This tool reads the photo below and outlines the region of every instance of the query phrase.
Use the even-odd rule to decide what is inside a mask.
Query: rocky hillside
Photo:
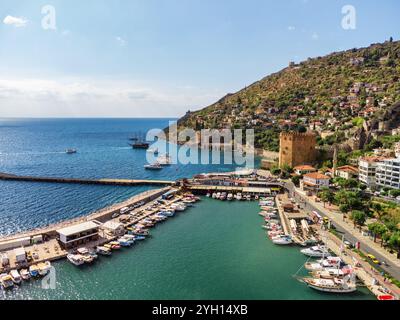
[[[298,130],[303,131],[310,129],[317,132],[319,145],[329,145],[346,141],[368,124],[373,124],[370,129],[378,130],[379,120],[388,117],[387,110],[400,100],[400,42],[392,39],[381,44],[374,44],[367,48],[353,49],[343,52],[336,52],[323,57],[312,58],[298,64],[293,63],[279,72],[270,75],[234,94],[229,94],[214,104],[196,112],[189,112],[177,122],[180,127],[190,127],[199,130],[205,128],[254,128],[256,132],[256,145],[275,152],[278,148],[278,135],[281,130]],[[396,124],[384,124],[384,130],[392,129]]]

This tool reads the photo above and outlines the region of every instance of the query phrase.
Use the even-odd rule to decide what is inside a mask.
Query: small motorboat
[[[104,246],[99,246],[96,248],[96,252],[101,255],[106,256],[110,256],[112,253],[111,249]]]
[[[14,283],[11,276],[7,274],[1,274],[0,277],[0,282],[1,286],[5,289],[9,289],[13,287],[14,285]]]
[[[124,237],[123,237],[121,238],[120,238],[117,240],[122,247],[128,247],[132,246],[133,243],[134,242]]]
[[[115,241],[112,241],[108,244],[110,245],[112,250],[117,250],[121,249],[121,244],[120,246],[119,242]]]
[[[39,270],[37,265],[33,265],[29,267],[29,270],[31,277],[35,277],[39,276]]]
[[[27,269],[22,269],[20,272],[21,278],[26,281],[30,280],[31,276],[31,275]]]
[[[235,198],[233,198],[233,194],[231,193],[230,192],[227,196],[227,200],[230,201],[231,201]]]
[[[36,266],[38,266],[38,271],[40,276],[46,276],[50,271],[51,267],[51,263],[49,261],[45,261],[47,262],[40,263]]]
[[[18,271],[16,270],[11,270],[9,275],[11,276],[13,283],[19,285],[20,283],[21,285],[22,279]]]
[[[242,200],[242,194],[241,193],[237,193],[236,195],[236,199],[240,201]]]
[[[159,163],[154,163],[152,164],[144,165],[144,168],[147,170],[161,170],[163,169],[163,165],[162,167]]]
[[[76,266],[80,266],[84,264],[85,263],[85,259],[84,261],[83,256],[76,254],[68,254],[67,257],[68,261],[72,263],[72,264]]]
[[[291,236],[287,235],[278,235],[280,236],[273,237],[272,240],[273,243],[279,245],[289,245],[293,243]]]
[[[210,198],[208,197],[211,197],[211,195],[212,194],[208,193],[207,192],[206,197]]]
[[[75,149],[68,149],[64,152],[66,152],[66,154],[76,154],[77,152],[77,150]]]

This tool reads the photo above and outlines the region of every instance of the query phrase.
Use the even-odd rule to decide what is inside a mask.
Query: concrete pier
[[[161,186],[163,185],[170,186],[175,184],[175,181],[161,180],[148,180],[120,179],[89,179],[53,177],[27,176],[23,176],[15,175],[4,173],[0,173],[0,180],[18,181],[33,182],[57,183],[78,184],[108,185],[132,186],[147,185]]]

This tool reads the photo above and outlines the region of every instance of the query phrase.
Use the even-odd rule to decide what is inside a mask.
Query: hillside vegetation
[[[278,135],[281,130],[314,130],[318,135],[318,144],[323,145],[344,141],[349,138],[354,131],[362,127],[364,122],[382,117],[386,109],[400,100],[400,42],[390,40],[380,44],[374,44],[367,48],[353,49],[307,60],[298,64],[291,63],[287,68],[270,75],[234,94],[229,94],[210,106],[195,112],[189,112],[177,122],[179,126],[199,129],[208,128],[218,129],[227,128],[254,128],[256,132],[256,146],[275,151],[279,148]]]

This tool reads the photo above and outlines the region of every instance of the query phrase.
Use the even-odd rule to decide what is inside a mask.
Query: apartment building
[[[400,158],[394,158],[390,159],[386,159],[378,163],[376,173],[376,185],[383,187],[387,187],[396,189],[400,189]]]
[[[383,161],[387,158],[375,156],[370,156],[368,157],[361,157],[359,160],[359,180],[363,183],[367,185],[368,187],[372,188],[376,187],[376,174],[378,166],[378,163]]]

